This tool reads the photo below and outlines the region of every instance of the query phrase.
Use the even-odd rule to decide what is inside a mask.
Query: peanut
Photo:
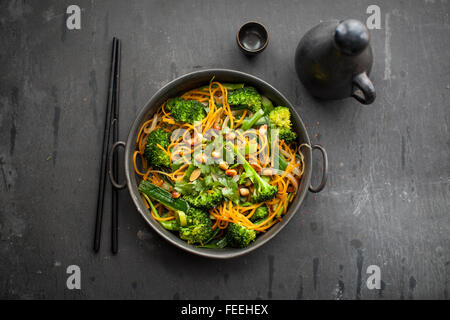
[[[237,171],[233,169],[229,169],[225,171],[225,174],[228,176],[232,177],[236,175],[237,173]]]
[[[248,196],[249,194],[249,189],[245,188],[240,188],[239,191],[240,195],[243,196]]]
[[[229,167],[228,163],[224,161],[222,161],[219,163],[219,167],[223,170],[227,170]]]

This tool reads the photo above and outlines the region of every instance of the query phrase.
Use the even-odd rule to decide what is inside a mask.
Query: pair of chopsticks
[[[107,157],[110,144],[111,127],[113,127],[112,139],[114,144],[118,140],[119,128],[119,104],[120,82],[121,45],[120,40],[114,37],[113,39],[111,63],[110,68],[110,75],[108,91],[106,117],[101,159],[99,187],[97,202],[97,209],[95,226],[94,245],[94,251],[98,252],[100,248],[103,215],[104,199],[107,171]],[[112,209],[111,250],[114,255],[118,252],[118,190],[112,187]],[[116,152],[113,156],[113,165],[112,169],[115,180],[118,176],[118,157]]]

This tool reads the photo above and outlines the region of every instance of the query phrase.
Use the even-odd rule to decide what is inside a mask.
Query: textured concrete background
[[[0,166],[0,298],[77,298],[251,299],[258,298],[287,299],[448,299],[450,272],[450,118],[450,60],[449,23],[450,1],[139,1],[48,1],[2,0],[0,4]],[[213,67],[231,68],[254,74],[274,85],[294,103],[305,122],[314,143],[320,143],[327,148],[330,160],[330,178],[327,188],[317,196],[309,195],[300,211],[278,236],[252,254],[231,261],[212,261],[187,254],[171,246],[153,232],[137,213],[126,190],[120,194],[120,254],[110,256],[109,211],[105,212],[103,244],[99,255],[92,253],[92,242],[111,41],[114,34],[123,41],[120,137],[125,140],[132,122],[145,102],[165,83],[190,71]],[[293,57],[295,48],[302,35],[321,20],[351,17],[366,21],[366,8],[371,4],[379,4],[382,15],[382,30],[371,30],[375,59],[372,76],[379,97],[371,107],[363,107],[351,99],[324,103],[311,99],[295,75]],[[235,43],[235,32],[243,22],[254,19],[264,23],[270,31],[271,41],[265,52],[251,61],[242,56]],[[82,7],[82,30],[69,32],[65,26],[65,10],[71,3]],[[66,267],[72,264],[80,265],[82,273],[82,290],[73,292],[66,289]],[[367,266],[380,265],[383,281],[381,290],[368,290],[365,284]]]

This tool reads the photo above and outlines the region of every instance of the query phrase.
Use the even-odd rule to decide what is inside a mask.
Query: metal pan
[[[172,81],[159,90],[147,103],[139,114],[131,128],[126,142],[120,141],[114,144],[110,151],[109,157],[111,162],[112,155],[117,147],[121,146],[125,148],[124,158],[126,182],[118,185],[110,173],[110,179],[113,186],[119,189],[127,187],[131,197],[138,211],[149,225],[160,235],[172,244],[188,252],[205,257],[223,259],[231,258],[244,255],[258,248],[267,242],[280,232],[289,222],[299,209],[308,191],[313,192],[319,192],[325,187],[328,171],[328,162],[326,150],[321,145],[312,145],[305,126],[303,122],[293,106],[281,93],[268,83],[254,76],[242,72],[225,69],[210,69],[193,72],[185,75]],[[188,244],[173,233],[165,229],[155,220],[151,216],[143,201],[137,187],[141,179],[134,173],[132,157],[135,150],[138,131],[142,124],[153,116],[159,106],[169,98],[178,96],[187,91],[208,84],[212,77],[218,82],[244,83],[249,86],[253,86],[261,93],[273,101],[274,105],[279,105],[289,107],[292,113],[294,130],[298,133],[299,143],[306,143],[312,146],[313,150],[318,149],[322,154],[323,158],[321,183],[316,187],[311,187],[312,161],[312,152],[306,148],[302,149],[305,159],[305,170],[295,197],[282,221],[273,226],[269,231],[258,236],[256,240],[246,248],[238,249],[229,248],[219,249],[212,249],[200,248]]]

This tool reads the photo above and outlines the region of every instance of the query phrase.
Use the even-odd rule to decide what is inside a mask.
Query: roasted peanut
[[[232,177],[236,175],[237,173],[237,171],[233,169],[229,169],[225,171],[225,174],[228,176]]]
[[[249,194],[249,189],[245,188],[240,188],[239,191],[240,195],[243,196],[248,196]]]
[[[228,163],[224,161],[222,161],[219,163],[219,167],[223,170],[227,170],[229,167]]]

